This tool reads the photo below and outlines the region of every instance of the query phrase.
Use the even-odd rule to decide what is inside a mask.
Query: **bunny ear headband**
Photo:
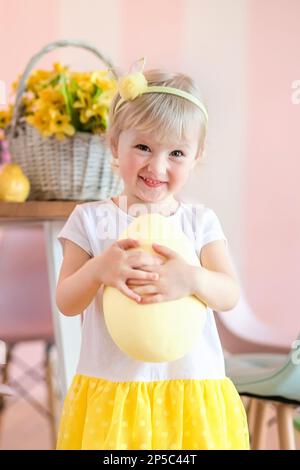
[[[200,100],[191,94],[182,90],[176,88],[165,86],[149,86],[143,72],[145,64],[145,57],[137,61],[131,66],[129,74],[126,74],[120,77],[118,81],[118,90],[121,97],[116,106],[114,112],[115,113],[120,106],[126,101],[130,101],[145,93],[166,93],[176,95],[186,99],[190,101],[200,108],[205,118],[206,125],[208,121],[208,114],[206,108]]]

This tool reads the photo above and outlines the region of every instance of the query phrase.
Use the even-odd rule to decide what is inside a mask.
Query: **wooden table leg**
[[[294,407],[290,405],[282,403],[278,403],[276,407],[277,413],[277,421],[279,442],[280,450],[296,450],[296,446],[294,429],[293,422]]]
[[[267,401],[261,400],[256,399],[253,428],[252,433],[252,439],[251,446],[253,450],[261,450],[265,448],[266,426],[266,414],[268,405]]]

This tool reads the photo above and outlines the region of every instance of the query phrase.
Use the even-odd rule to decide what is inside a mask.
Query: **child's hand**
[[[142,296],[140,304],[152,303],[173,300],[187,296],[192,294],[190,270],[191,266],[176,252],[164,246],[153,244],[153,249],[159,254],[167,258],[161,266],[145,266],[143,269],[150,272],[156,272],[160,275],[158,281],[138,280],[129,280],[127,284],[131,287],[134,292]]]
[[[101,281],[104,285],[115,287],[128,297],[139,302],[140,300],[140,295],[132,291],[126,283],[129,278],[133,280],[148,282],[158,277],[155,271],[155,267],[160,265],[164,262],[160,257],[144,251],[126,251],[132,248],[139,248],[139,241],[131,239],[124,239],[114,243],[99,256],[99,263],[98,268],[101,272],[99,274]],[[144,267],[152,266],[153,272],[145,272]]]

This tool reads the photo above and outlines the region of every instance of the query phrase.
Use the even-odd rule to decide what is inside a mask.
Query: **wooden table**
[[[45,246],[47,258],[49,283],[54,330],[55,339],[58,355],[59,381],[61,385],[63,394],[65,395],[75,373],[79,355],[81,339],[81,316],[67,317],[61,314],[58,309],[55,300],[55,294],[57,281],[62,260],[62,250],[60,244],[57,239],[57,235],[75,206],[84,201],[27,201],[23,203],[16,203],[0,202],[0,226],[9,225],[16,225],[20,226],[29,224],[42,225],[45,237]]]

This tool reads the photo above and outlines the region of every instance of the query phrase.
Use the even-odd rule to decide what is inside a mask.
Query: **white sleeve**
[[[206,208],[205,216],[203,222],[202,242],[202,246],[203,246],[210,242],[217,240],[224,239],[227,249],[228,247],[228,241],[224,233],[219,219],[215,213],[212,209]]]
[[[87,225],[85,222],[85,214],[80,205],[76,205],[57,237],[58,241],[60,242],[63,248],[64,240],[66,239],[70,240],[80,246],[84,250],[93,258],[93,254],[87,231]]]

